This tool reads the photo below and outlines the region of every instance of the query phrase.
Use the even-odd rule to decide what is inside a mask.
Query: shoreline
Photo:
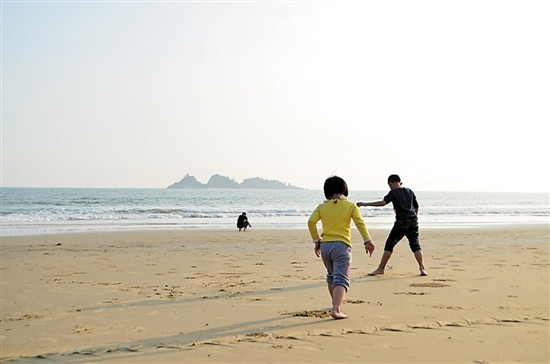
[[[369,277],[379,261],[389,229],[369,228],[377,248],[371,259],[364,253],[356,228],[352,229],[354,247],[350,289],[343,310],[351,317],[343,321],[325,317],[331,301],[324,280],[325,271],[322,261],[314,255],[307,229],[251,229],[239,233],[237,229],[189,230],[156,230],[88,232],[2,237],[1,361],[13,359],[40,360],[47,358],[57,362],[148,363],[332,362],[375,363],[389,362],[442,363],[471,362],[520,362],[541,363],[550,361],[549,338],[549,227],[537,225],[458,229],[421,229],[421,239],[428,276],[421,277],[406,240],[398,244],[383,276]]]
[[[125,226],[103,225],[89,225],[77,227],[40,227],[9,227],[2,226],[0,233],[0,238],[33,236],[67,234],[89,234],[115,232],[154,232],[171,231],[175,232],[192,231],[218,232],[229,231],[236,231],[236,228],[227,226],[189,226],[173,224],[151,225],[153,224],[141,225],[130,224]],[[522,229],[529,228],[550,227],[550,223],[546,222],[526,222],[504,223],[465,223],[446,224],[442,223],[432,224],[420,222],[420,228],[422,231],[479,229]],[[307,230],[306,224],[292,224],[292,226],[285,224],[281,227],[263,227],[255,223],[255,226],[248,231],[257,230],[266,231]],[[389,232],[393,224],[393,222],[381,224],[380,223],[368,225],[368,230],[386,230]],[[5,231],[12,232],[4,235]],[[352,225],[352,230],[356,228]],[[16,231],[19,233],[12,233]]]

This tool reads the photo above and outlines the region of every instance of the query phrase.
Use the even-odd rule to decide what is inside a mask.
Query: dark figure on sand
[[[401,178],[395,174],[388,177],[389,192],[381,201],[369,202],[358,202],[356,206],[371,206],[380,207],[392,202],[396,216],[396,220],[393,227],[388,236],[380,263],[377,269],[368,275],[379,275],[384,274],[386,265],[391,257],[394,247],[405,235],[409,241],[409,245],[418,263],[421,276],[426,276],[427,273],[423,264],[423,256],[419,240],[419,232],[417,215],[419,206],[414,192],[410,189],[402,186]]]
[[[247,227],[252,227],[248,220],[246,213],[247,212],[244,212],[238,217],[237,222],[237,226],[240,232],[241,231],[243,230],[246,231]]]

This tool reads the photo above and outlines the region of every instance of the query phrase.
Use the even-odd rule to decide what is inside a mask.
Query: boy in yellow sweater
[[[338,176],[334,176],[327,179],[324,184],[324,194],[327,200],[315,209],[308,221],[308,229],[315,245],[314,251],[317,257],[321,257],[327,270],[326,280],[332,300],[332,307],[331,316],[335,319],[344,319],[349,317],[340,310],[350,285],[350,273],[352,257],[351,228],[351,219],[363,238],[366,253],[372,256],[375,247],[357,205],[347,199],[348,189],[346,182]],[[317,223],[320,219],[322,223],[322,232],[320,237],[317,230]]]

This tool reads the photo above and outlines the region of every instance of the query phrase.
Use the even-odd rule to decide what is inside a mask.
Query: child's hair
[[[324,193],[326,198],[329,199],[333,195],[337,193],[341,194],[347,197],[348,195],[348,188],[346,183],[341,177],[335,176],[327,178],[324,184]]]
[[[393,174],[388,177],[388,183],[397,183],[401,182],[401,181],[400,177],[396,174]]]

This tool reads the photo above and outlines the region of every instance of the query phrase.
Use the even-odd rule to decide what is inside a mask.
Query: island
[[[168,186],[167,189],[282,189],[303,190],[305,189],[293,185],[275,180],[269,180],[258,177],[245,179],[242,183],[239,183],[229,177],[216,174],[210,177],[209,181],[205,184],[200,182],[192,175],[186,174],[183,179]]]

